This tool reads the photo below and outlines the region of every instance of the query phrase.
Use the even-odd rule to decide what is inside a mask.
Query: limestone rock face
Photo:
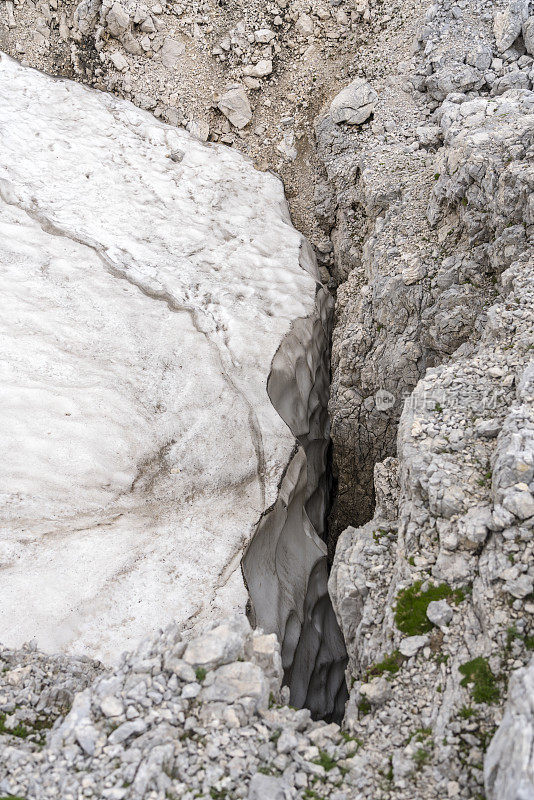
[[[488,800],[500,800],[500,798],[528,798],[534,795],[534,659],[528,666],[515,672],[511,679],[503,719],[491,743],[486,756],[484,767],[485,788]]]
[[[276,501],[279,481],[293,453],[296,439],[271,403],[266,387],[274,355],[296,318],[309,319],[322,330],[324,312],[317,309],[313,258],[302,255],[303,239],[291,226],[280,182],[223,146],[208,147],[124,101],[27,69],[2,56],[0,62],[0,171],[3,315],[4,410],[2,449],[2,639],[16,646],[33,637],[45,648],[84,652],[112,661],[133,640],[172,617],[199,625],[227,610],[244,609],[247,597],[239,564],[263,511]],[[318,370],[324,354],[316,351],[309,366]],[[31,563],[31,591],[27,590]]]
[[[461,9],[439,2],[428,8],[418,24],[416,52],[409,54],[407,36],[380,32],[359,55],[363,69],[374,63],[377,50],[405,48],[395,67],[371,80],[378,97],[371,124],[358,130],[337,126],[327,112],[317,120],[318,144],[326,172],[316,191],[318,212],[333,245],[332,269],[338,283],[333,340],[331,409],[334,469],[338,480],[338,499],[332,522],[340,533],[329,582],[334,608],[347,644],[350,696],[344,721],[349,731],[365,743],[359,753],[366,766],[367,783],[361,794],[367,799],[384,796],[382,775],[392,776],[386,793],[397,798],[476,797],[486,788],[490,798],[532,797],[531,728],[527,671],[533,641],[534,531],[534,408],[532,346],[534,339],[533,115],[532,60],[524,51],[520,33],[532,4],[497,2],[487,14],[475,0]],[[494,12],[514,22],[507,42],[495,43]],[[379,707],[371,701],[368,687],[386,679],[389,693]],[[487,748],[502,718],[503,730]]]

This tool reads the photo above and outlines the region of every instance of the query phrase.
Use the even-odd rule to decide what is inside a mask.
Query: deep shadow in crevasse
[[[280,483],[277,500],[262,517],[242,563],[243,573],[250,597],[250,622],[268,632],[275,632],[281,641],[285,683],[290,687],[290,705],[309,708],[314,719],[341,722],[348,693],[345,680],[346,650],[328,592],[328,570],[325,540],[332,482],[330,474],[328,401],[330,382],[330,341],[333,300],[325,288],[320,286],[317,295],[318,316],[296,320],[274,357],[268,383],[268,393],[274,406],[296,438],[297,447]]]

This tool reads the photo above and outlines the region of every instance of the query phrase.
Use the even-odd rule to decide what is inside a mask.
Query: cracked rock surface
[[[318,209],[333,237],[333,269],[339,281],[333,344],[332,433],[339,484],[338,507],[332,520],[341,532],[330,579],[330,593],[347,644],[351,692],[344,723],[361,741],[366,768],[357,785],[366,800],[451,798],[509,800],[534,796],[532,761],[532,682],[534,554],[534,403],[533,384],[534,306],[533,255],[534,121],[533,62],[521,33],[533,9],[530,3],[472,3],[437,2],[417,10],[412,23],[400,29],[394,25],[368,44],[391,54],[366,74],[378,97],[371,123],[357,131],[325,114],[317,122],[318,147],[326,170],[316,193]]]

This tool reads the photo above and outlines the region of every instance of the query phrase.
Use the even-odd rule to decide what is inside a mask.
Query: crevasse
[[[329,500],[328,469],[329,421],[327,409],[330,377],[329,348],[333,307],[333,301],[327,290],[318,282],[315,315],[296,320],[273,359],[267,387],[271,402],[295,437],[295,451],[281,480],[277,500],[262,516],[242,562],[243,575],[250,595],[250,615],[252,624],[277,634],[282,644],[282,658],[286,682],[289,686],[291,705],[309,708],[315,718],[341,720],[347,695],[344,672],[347,659],[344,641],[333,610],[327,588],[328,574],[324,533]],[[306,244],[301,251],[301,265],[315,276],[316,266],[311,248]]]

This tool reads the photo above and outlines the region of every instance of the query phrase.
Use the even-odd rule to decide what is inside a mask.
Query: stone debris
[[[281,688],[282,670],[279,646],[275,637],[252,631],[245,617],[238,616],[222,622],[196,639],[184,641],[176,624],[142,641],[135,652],[124,654],[116,670],[105,670],[98,664],[65,656],[49,657],[28,647],[20,651],[0,650],[0,664],[3,668],[3,686],[0,698],[0,794],[32,798],[37,785],[39,798],[87,797],[136,800],[157,800],[225,797],[264,800],[300,800],[320,792],[333,800],[348,800],[361,766],[357,758],[358,743],[343,735],[338,725],[311,721],[309,710],[294,710],[283,704],[288,690]]]

